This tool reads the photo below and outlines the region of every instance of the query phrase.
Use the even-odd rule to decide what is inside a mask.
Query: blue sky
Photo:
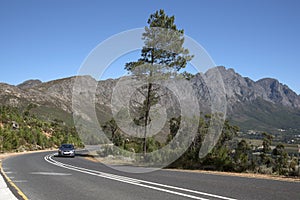
[[[29,79],[38,79],[45,81],[76,75],[82,63],[92,50],[100,43],[112,36],[124,31],[145,26],[149,15],[159,9],[164,9],[168,15],[175,15],[175,22],[178,27],[185,30],[185,34],[194,39],[205,48],[217,65],[222,65],[228,68],[234,68],[236,72],[255,80],[266,77],[272,77],[287,85],[299,94],[300,90],[300,64],[300,1],[294,0],[253,0],[249,1],[243,0],[180,0],[176,1],[166,0],[112,0],[108,1],[86,0],[0,0],[0,82],[5,82],[11,84],[18,84]],[[105,77],[113,77],[124,73],[123,66],[112,65]]]

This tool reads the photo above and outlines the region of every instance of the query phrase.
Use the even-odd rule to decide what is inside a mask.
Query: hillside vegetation
[[[72,143],[78,147],[84,146],[83,145],[77,133],[75,128],[65,124],[63,121],[57,119],[51,120],[43,120],[35,116],[30,110],[34,107],[33,104],[29,104],[26,109],[21,110],[18,108],[7,106],[0,106],[0,151],[3,152],[17,151],[38,150],[51,148],[55,148],[62,143]]]
[[[210,152],[203,158],[198,157],[205,137],[207,136],[211,120],[211,115],[207,114],[199,119],[199,124],[197,133],[192,142],[183,155],[182,155],[175,161],[169,164],[169,168],[190,169],[205,169],[221,171],[236,172],[248,172],[266,174],[293,176],[299,175],[297,164],[298,164],[297,152],[290,152],[291,146],[287,146],[281,143],[274,143],[273,136],[265,132],[261,134],[261,139],[256,143],[238,137],[239,131],[239,127],[233,125],[226,119],[220,136],[216,144]],[[154,154],[145,155],[142,160],[139,157],[143,151],[143,140],[139,138],[135,138],[125,134],[118,127],[114,120],[107,121],[102,127],[106,134],[110,138],[114,145],[105,146],[103,150],[99,153],[99,157],[110,157],[114,154],[117,158],[121,155],[128,157],[129,155],[133,162],[149,164],[153,166],[161,163],[165,163],[178,149],[182,148],[180,143],[176,144],[174,148],[172,146],[167,152],[159,153],[156,151],[164,147],[176,136],[179,129],[180,122],[180,118],[173,118],[169,123],[169,132],[167,141],[163,142],[151,137],[147,138],[147,148],[148,152],[153,152]],[[137,153],[135,156],[129,152]]]

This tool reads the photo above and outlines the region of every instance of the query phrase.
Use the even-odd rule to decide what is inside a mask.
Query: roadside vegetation
[[[258,145],[253,145],[245,139],[238,138],[239,127],[231,125],[229,121],[225,121],[222,133],[217,143],[210,153],[203,158],[199,158],[199,153],[203,140],[207,133],[210,122],[211,115],[205,115],[205,117],[200,118],[198,132],[191,145],[181,157],[169,165],[168,168],[191,169],[195,170],[198,169],[232,172],[242,172],[291,176],[298,176],[298,155],[295,153],[288,154],[285,148],[285,145],[280,143],[275,146],[272,143],[273,136],[267,133],[262,133],[263,138]],[[114,120],[112,119],[103,126],[104,130],[115,146],[120,148],[116,150],[112,146],[108,146],[100,155],[101,156],[115,155],[116,151],[125,150],[128,152],[143,153],[143,140],[131,137],[121,132]],[[154,138],[148,138],[146,146],[148,152],[153,152],[167,145],[170,140],[175,137],[179,126],[178,121],[175,123],[173,118],[169,123],[170,127],[167,141],[163,142],[159,142]],[[167,155],[159,155],[159,153],[153,162],[162,161],[169,156]]]
[[[29,104],[23,111],[17,108],[6,106],[0,106],[0,152],[18,152],[34,150],[40,150],[45,149],[54,148],[58,147],[61,143],[71,143],[79,147],[83,145],[76,131],[75,127],[71,127],[65,124],[63,121],[56,119],[50,121],[42,120],[38,118],[33,114],[29,111],[35,106],[33,104]]]

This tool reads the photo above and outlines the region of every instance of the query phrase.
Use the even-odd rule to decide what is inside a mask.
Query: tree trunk
[[[152,87],[152,83],[150,81],[148,84],[147,94],[146,103],[145,117],[144,124],[144,135],[143,150],[144,156],[146,155],[147,151],[147,126],[149,121],[150,105],[150,100]]]
[[[146,105],[145,115],[144,128],[144,137],[143,148],[143,152],[144,156],[146,155],[147,151],[147,127],[149,119],[150,108],[151,94],[152,86],[151,79],[153,75],[152,72],[152,67],[150,70],[149,78],[150,77],[147,90]],[[154,62],[153,48],[151,51],[151,64],[153,68]]]

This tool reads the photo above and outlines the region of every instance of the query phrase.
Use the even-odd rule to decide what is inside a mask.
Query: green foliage
[[[205,136],[208,134],[208,130],[210,126],[211,115],[205,115],[204,117],[199,119],[198,133],[185,153],[178,158],[175,162],[168,166],[173,168],[194,169],[207,169],[223,171],[240,172],[245,172],[249,171],[266,174],[292,175],[296,176],[298,160],[296,157],[289,157],[283,144],[278,144],[271,152],[272,139],[273,139],[272,135],[263,132],[262,148],[255,148],[243,139],[236,141],[235,137],[240,128],[232,125],[226,120],[224,124],[223,129],[218,141],[210,153],[205,158],[201,159],[199,157],[199,151]],[[115,131],[113,142],[116,148],[111,145],[104,150],[101,155],[105,156],[119,153],[116,155],[123,155],[133,153],[142,153],[143,151],[142,145],[144,141],[140,138],[136,138],[128,136],[120,131],[112,118],[105,125],[106,135],[112,135],[111,131]],[[176,155],[176,149],[180,148],[180,144],[174,146],[170,149],[162,153],[157,151],[163,146],[169,143],[176,135],[180,125],[181,121],[180,117],[170,119],[169,124],[170,134],[166,144],[160,143],[152,137],[147,139],[147,146],[148,152],[152,152],[151,156],[146,155],[141,162],[146,161],[152,163],[153,165],[162,163],[168,160],[172,156]],[[10,145],[16,145],[13,141]],[[11,138],[12,142],[15,138]]]
[[[174,69],[178,71],[186,66],[187,62],[191,60],[193,56],[188,55],[189,51],[183,48],[184,38],[184,30],[178,30],[175,24],[175,17],[173,16],[169,17],[169,16],[165,14],[164,10],[160,10],[152,14],[148,20],[148,27],[145,27],[145,31],[143,34],[143,38],[145,45],[141,52],[141,57],[138,61],[134,62],[126,63],[125,69],[134,73],[137,67],[141,66],[145,64],[150,64],[143,71],[142,69],[137,71],[139,75],[144,74],[149,74],[158,70],[160,71],[164,69],[159,67],[160,66],[167,68]]]
[[[270,147],[272,143],[273,136],[265,132],[262,134],[264,138],[263,139],[263,153],[269,153],[271,149]]]
[[[229,145],[229,143],[237,133],[239,131],[238,127],[234,126],[229,123],[226,119],[223,127],[222,132],[218,140],[218,141],[211,152],[203,159],[199,161],[199,164],[203,166],[210,166],[214,169],[222,171],[233,171],[234,169],[234,160],[232,155],[232,151]],[[206,127],[209,127],[211,116],[207,115],[206,116]]]
[[[181,120],[181,117],[174,117],[170,119],[169,124],[170,133],[169,135],[168,142],[172,140],[176,135],[179,129]]]
[[[235,171],[241,172],[245,171],[250,168],[250,163],[251,165],[249,158],[249,154],[251,153],[251,149],[249,145],[245,140],[241,140],[238,144],[237,148],[235,150],[234,159],[235,167]]]
[[[236,137],[238,130],[239,132],[239,127],[235,126],[230,124],[228,120],[225,120],[222,131],[222,133],[219,138],[218,142],[216,146],[217,148],[222,146],[226,143],[225,142],[232,140],[235,135]]]
[[[29,104],[23,112],[17,108],[5,106],[0,106],[0,151],[3,152],[17,151],[34,150],[50,148],[59,146],[62,143],[72,143],[81,148],[83,145],[74,127],[70,127],[66,125],[61,121],[54,120],[53,122],[47,121],[43,121],[37,118],[32,114],[31,114],[30,110],[37,107],[36,105]]]
[[[288,171],[288,156],[287,152],[286,152],[283,144],[278,144],[274,150],[273,149],[272,155],[273,155],[275,160],[273,170],[277,173],[281,175],[287,175]]]
[[[147,148],[148,152],[152,152],[157,150],[160,149],[160,143],[157,141],[152,137],[151,137],[147,139]]]
[[[170,165],[170,167],[183,168],[196,169],[200,167],[202,166],[200,165],[215,165],[217,160],[221,155],[219,150],[220,150],[222,146],[221,142],[225,140],[228,136],[229,132],[224,130],[221,137],[219,141],[211,153],[207,156],[205,161],[201,161],[199,157],[199,152],[202,145],[202,142],[205,136],[207,135],[209,126],[210,126],[211,115],[205,115],[205,117],[203,118],[199,118],[199,121],[198,132],[191,144],[189,148],[187,150],[180,158]],[[171,130],[176,128],[178,126],[177,123],[175,123],[170,125],[174,126],[171,129]]]
[[[106,134],[106,136],[107,134],[109,138],[110,137],[112,142],[115,143],[115,140],[120,136],[116,135],[119,130],[119,129],[114,119],[110,119],[112,120],[106,122],[102,125],[102,129]]]
[[[272,162],[272,160],[270,156],[271,147],[270,149],[270,147],[272,143],[272,139],[273,139],[272,135],[269,134],[265,132],[261,135],[263,135],[263,145],[262,143],[263,148],[261,154],[260,153],[261,163],[263,164],[269,166],[267,167],[271,166]]]
[[[175,168],[198,169],[206,169],[224,171],[229,171],[240,172],[251,171],[266,174],[293,175],[297,174],[296,172],[298,160],[297,158],[290,158],[285,149],[284,145],[279,144],[271,152],[271,147],[273,136],[267,133],[263,133],[262,149],[254,150],[252,145],[251,147],[246,140],[241,140],[235,143],[234,138],[239,130],[239,128],[232,125],[226,120],[224,124],[223,129],[218,141],[210,153],[205,158],[201,159],[199,157],[199,151],[201,147],[203,139],[207,135],[207,131],[210,125],[211,115],[205,115],[205,118],[200,118],[198,132],[191,145],[185,153],[177,160],[169,166]],[[176,130],[177,123],[170,123],[171,127],[169,128]],[[173,134],[170,138],[174,137],[174,133],[170,132]]]
[[[190,73],[186,71],[185,71],[181,74],[186,80],[190,80],[195,77],[195,75]]]

